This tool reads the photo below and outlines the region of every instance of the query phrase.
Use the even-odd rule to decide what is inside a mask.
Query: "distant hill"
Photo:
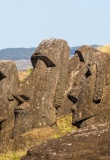
[[[0,50],[0,60],[23,60],[21,59],[29,60],[36,48],[32,47],[34,48],[9,48]]]
[[[30,58],[34,52],[36,48],[34,47],[32,48],[9,48],[0,50],[0,60],[22,60],[22,59],[26,60],[30,60]],[[70,50],[70,57],[72,57],[73,56],[75,52],[80,46],[75,46],[77,47],[71,47]],[[99,46],[97,45],[92,45],[92,47],[96,47],[95,48]]]

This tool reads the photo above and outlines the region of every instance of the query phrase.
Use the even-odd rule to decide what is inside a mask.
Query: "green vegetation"
[[[28,75],[30,75],[33,70],[33,68],[29,68],[27,72],[28,72]]]
[[[35,140],[35,136],[36,138],[36,145],[39,144],[43,143],[43,141],[46,141],[52,139],[58,138],[63,136],[69,133],[73,130],[77,130],[77,128],[72,126],[71,124],[72,122],[72,114],[68,114],[68,115],[63,116],[57,119],[56,125],[52,127],[48,127],[44,128],[35,129],[26,133],[23,135],[22,136],[26,137],[27,140],[28,138],[32,140]],[[25,146],[25,151],[23,152],[18,152],[13,154],[9,153],[2,155],[0,155],[0,160],[20,160],[21,157],[26,154],[26,150],[29,149],[29,145]],[[23,137],[22,138],[23,140]],[[25,138],[24,139],[25,141]]]
[[[69,115],[66,115],[58,119],[57,120],[57,127],[58,131],[54,136],[54,138],[56,138],[66,135],[66,134],[71,132],[73,130],[77,130],[77,127],[73,127],[72,124],[72,114],[67,114]]]
[[[5,154],[1,155],[0,153],[0,160],[20,160],[21,157],[27,153],[25,152],[18,152],[20,153],[15,153],[11,154],[13,153],[7,154]]]

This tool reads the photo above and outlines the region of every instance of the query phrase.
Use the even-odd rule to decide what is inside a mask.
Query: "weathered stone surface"
[[[26,143],[27,148],[30,146],[35,145],[34,137],[29,136],[30,134],[35,133],[34,129],[47,126],[52,126],[56,123],[56,119],[57,119],[61,116],[72,112],[73,116],[73,124],[79,128],[93,124],[97,124],[101,123],[110,122],[110,81],[110,54],[102,53],[95,49],[88,46],[83,46],[79,48],[76,52],[75,56],[69,60],[69,47],[64,40],[51,39],[44,41],[40,44],[31,58],[32,64],[34,68],[32,72],[28,78],[19,86],[19,82],[17,70],[15,64],[11,61],[0,61],[0,151],[5,152],[19,149],[21,146],[22,150]],[[38,134],[37,130],[36,134]],[[37,135],[35,137],[38,138]]]
[[[87,46],[82,46],[77,50],[75,55],[70,61],[67,79],[66,92],[67,98],[65,95],[65,99],[64,103],[60,109],[62,109],[61,112],[63,109],[63,105],[68,106],[71,110],[72,108],[73,116],[73,125],[77,125],[79,127],[97,123],[102,123],[110,121],[110,97],[109,99],[110,93],[110,81],[109,83],[110,75],[110,55],[106,53],[103,53],[91,47]]]
[[[100,124],[96,126],[94,125],[77,130],[79,131],[73,132],[63,137],[46,142],[41,145],[33,147],[32,148],[28,150],[27,155],[21,158],[21,160],[67,160],[65,159],[72,160],[109,160],[110,158],[110,124]]]
[[[31,74],[25,81],[21,86],[18,93],[19,97],[24,96],[29,98],[29,102],[25,102],[19,103],[19,107],[14,111],[16,112],[18,116],[16,116],[16,121],[13,133],[14,137],[26,132],[27,131],[33,129],[31,128],[36,128],[53,125],[56,121],[58,109],[62,105],[63,101],[63,96],[64,96],[66,80],[69,61],[69,57],[70,51],[69,47],[66,42],[66,41],[63,40],[51,39],[50,40],[46,40],[41,43],[38,47],[35,52],[32,56],[31,59],[34,69]]]
[[[72,94],[68,94],[73,87],[73,83],[74,84],[74,88],[76,88],[76,92],[79,88],[79,86],[78,88],[79,82],[82,78],[82,76],[80,77],[79,78],[77,82],[76,78],[81,69],[83,68],[84,64],[84,63],[80,61],[78,54],[77,53],[74,57],[69,60],[69,64],[67,76],[66,85],[64,100],[64,102],[60,108],[59,109],[58,116],[63,115],[61,114],[66,114],[70,112],[71,112],[71,110],[73,106],[73,104],[75,105],[77,100],[74,100],[74,98],[77,99],[74,97],[70,95]],[[82,73],[79,74],[82,75],[84,74]],[[76,85],[77,83],[78,85]]]
[[[17,91],[19,86],[19,81],[17,69],[15,63],[11,61],[0,61],[0,151],[4,146],[4,149],[6,144],[7,146],[8,141],[12,136],[12,132],[14,125],[14,108],[16,107],[17,103],[13,96]]]

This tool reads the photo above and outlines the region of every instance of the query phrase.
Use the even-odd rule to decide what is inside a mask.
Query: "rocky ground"
[[[110,158],[110,124],[101,124],[99,125],[93,125],[88,127],[84,127],[84,128],[66,135],[66,136],[53,140],[49,141],[44,143],[39,146],[36,146],[28,150],[27,155],[21,158],[21,160],[64,160],[105,160],[109,160]]]
[[[82,159],[86,160],[93,159],[109,159],[109,147],[110,149],[109,140],[110,104],[110,62],[110,55],[89,46],[83,46],[77,49],[74,56],[69,60],[70,48],[65,40],[49,39],[41,42],[31,57],[31,61],[33,69],[28,72],[18,74],[18,71],[16,65],[13,61],[0,61],[0,152],[1,154],[5,153],[25,151],[37,144],[41,144],[43,141],[60,137],[70,132],[72,133],[59,139],[50,141],[34,148],[30,149],[24,159],[58,159]],[[79,129],[77,132],[73,133],[74,127]],[[23,79],[18,77],[23,75]],[[63,128],[60,124],[64,124]]]

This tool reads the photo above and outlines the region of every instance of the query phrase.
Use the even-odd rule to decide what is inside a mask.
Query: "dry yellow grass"
[[[72,126],[72,114],[68,114],[68,115],[63,116],[57,119],[56,125],[52,127],[48,127],[50,126],[44,128],[34,129],[26,133],[25,133],[18,137],[16,137],[14,143],[13,141],[13,146],[15,143],[15,148],[16,152],[14,153],[0,154],[0,160],[20,160],[20,156],[21,157],[26,154],[26,151],[31,147],[35,145],[37,145],[43,143],[45,141],[52,139],[58,138],[63,136],[69,133],[73,130],[77,130],[77,128]],[[21,151],[22,149],[22,153]],[[24,143],[21,143],[22,142]]]
[[[25,152],[20,152],[18,153],[12,153],[8,154],[10,153],[6,154],[0,154],[0,160],[21,160],[19,159],[27,153]]]
[[[110,44],[109,44],[102,46],[97,49],[101,51],[101,52],[105,52],[110,54]]]
[[[31,73],[33,69],[34,68],[30,68],[30,69],[23,71],[19,71],[18,73],[19,79],[21,83],[25,81],[25,80]]]
[[[18,73],[20,82],[23,82],[28,76],[28,72],[26,71],[19,71]]]
[[[73,130],[77,130],[77,127],[73,126],[72,125],[72,113],[69,114],[64,116],[63,116],[57,119],[57,122],[56,122],[58,130],[59,130],[59,135],[60,137],[72,131]]]

